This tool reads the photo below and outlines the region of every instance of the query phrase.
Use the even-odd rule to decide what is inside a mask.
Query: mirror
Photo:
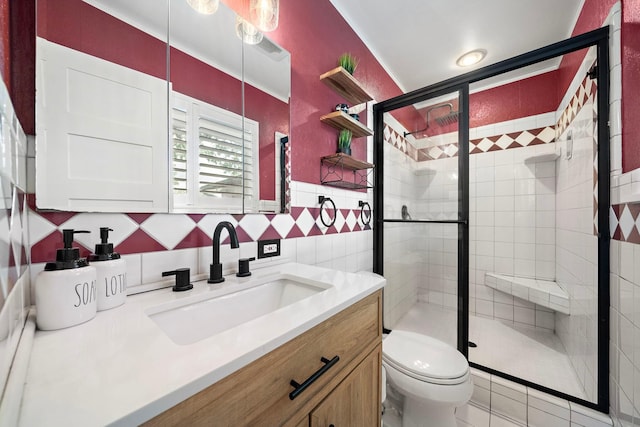
[[[265,37],[256,45],[245,45],[236,34],[236,14],[222,2],[213,15],[198,14],[185,0],[66,0],[62,1],[38,0],[37,33],[37,107],[36,202],[38,207],[77,211],[196,212],[280,212],[280,139],[289,133],[290,54]]]

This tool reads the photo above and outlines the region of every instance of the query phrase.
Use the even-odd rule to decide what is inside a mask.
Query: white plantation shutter
[[[244,194],[246,210],[250,211],[257,203],[256,163],[254,160],[258,145],[258,123],[236,114],[174,92],[172,123],[173,128],[172,181],[174,200],[174,210],[187,209],[200,209],[208,211],[231,212],[238,212],[243,208],[242,203]]]
[[[172,116],[172,147],[173,151],[172,158],[172,185],[174,194],[187,195],[187,112],[174,108]]]

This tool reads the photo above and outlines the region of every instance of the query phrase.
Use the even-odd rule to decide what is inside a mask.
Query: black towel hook
[[[337,211],[335,203],[333,202],[331,198],[320,195],[318,198],[318,203],[320,203],[320,210],[319,215],[322,223],[326,228],[331,227],[335,223],[337,216]],[[331,222],[327,223],[322,214],[325,203],[330,203],[334,212],[333,218],[329,217]]]

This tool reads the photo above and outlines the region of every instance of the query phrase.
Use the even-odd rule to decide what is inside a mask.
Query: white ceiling
[[[573,28],[584,0],[330,0],[404,92],[417,89],[570,37]],[[476,66],[461,68],[454,63],[462,53],[479,48],[487,49],[486,59]]]

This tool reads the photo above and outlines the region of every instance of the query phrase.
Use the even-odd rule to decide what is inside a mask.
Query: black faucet
[[[207,283],[219,283],[225,280],[222,274],[222,265],[220,262],[220,235],[223,228],[228,231],[231,242],[231,248],[239,248],[239,243],[235,229],[231,223],[227,221],[221,221],[216,227],[213,236],[213,261],[210,267],[210,276]]]

